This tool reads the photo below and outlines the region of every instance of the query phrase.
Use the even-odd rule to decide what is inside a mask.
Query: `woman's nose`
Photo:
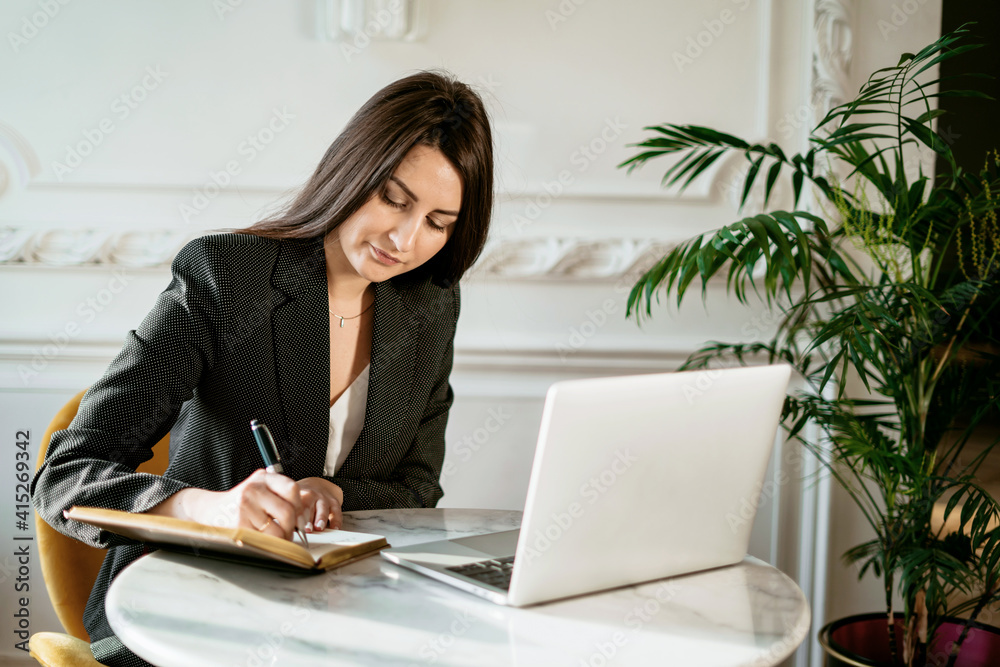
[[[416,214],[411,216],[407,216],[405,220],[390,232],[390,238],[393,242],[397,250],[401,252],[408,252],[413,249],[420,226],[420,220]]]

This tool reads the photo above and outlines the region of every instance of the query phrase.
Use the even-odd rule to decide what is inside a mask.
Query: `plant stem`
[[[968,635],[972,624],[985,607],[993,595],[988,592],[983,594],[969,618],[964,625],[962,632],[959,638],[952,648],[946,667],[954,667],[961,647]]]
[[[891,660],[891,665],[896,665],[898,661],[898,650],[896,642],[895,632],[894,613],[892,600],[893,576],[887,568],[885,571],[885,588],[887,612],[887,629]],[[888,564],[887,559],[884,559],[884,566]]]
[[[953,346],[958,337],[958,333],[962,328],[979,294],[978,292],[970,298],[969,303],[964,312],[947,347],[938,364],[930,381],[931,386],[935,383],[950,355]]]

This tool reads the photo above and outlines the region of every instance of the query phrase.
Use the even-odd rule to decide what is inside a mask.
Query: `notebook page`
[[[361,543],[374,541],[384,538],[380,535],[339,530],[327,530],[317,533],[306,533],[309,544],[308,551],[317,559],[327,552],[342,546],[349,546]],[[297,534],[292,537],[294,542],[301,545],[302,541]]]

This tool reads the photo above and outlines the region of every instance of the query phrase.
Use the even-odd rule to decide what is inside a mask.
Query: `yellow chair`
[[[29,640],[29,654],[45,667],[101,667],[90,651],[90,638],[84,627],[82,619],[88,597],[95,582],[106,552],[59,533],[36,514],[35,520],[41,569],[54,609],[67,634],[48,632],[34,633]],[[42,466],[52,433],[68,427],[77,411],[86,389],[72,398],[54,417],[41,441],[37,466]],[[162,475],[168,464],[169,433],[153,447],[153,458],[139,466],[138,471]]]

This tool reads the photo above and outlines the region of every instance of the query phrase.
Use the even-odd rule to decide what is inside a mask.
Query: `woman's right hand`
[[[258,469],[238,485],[227,491],[217,492],[194,488],[183,489],[148,511],[148,513],[172,516],[214,526],[248,528],[290,540],[296,528],[304,528],[308,519],[306,515],[308,510],[301,498],[301,490],[295,481],[283,475]]]

